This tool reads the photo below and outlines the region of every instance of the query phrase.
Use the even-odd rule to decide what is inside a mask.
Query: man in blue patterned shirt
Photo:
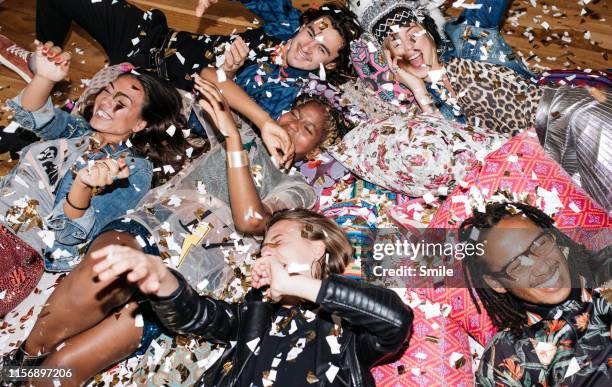
[[[327,71],[327,81],[334,81],[349,73],[349,43],[360,35],[361,31],[353,13],[345,7],[331,3],[301,13],[293,7],[290,0],[240,0],[248,9],[264,20],[263,27],[229,35],[200,35],[182,31],[178,32],[169,28],[164,14],[159,10],[144,11],[122,0],[93,2],[89,0],[49,0],[37,2],[36,34],[39,41],[51,41],[60,47],[64,42],[73,20],[101,44],[112,64],[129,62],[138,67],[155,68],[160,75],[168,79],[180,89],[191,90],[193,86],[192,75],[209,66],[223,69],[228,79],[235,77],[236,82],[275,119],[290,109],[304,80],[308,78],[308,73],[322,74]],[[7,55],[0,46],[0,54],[23,73],[31,73],[28,63],[30,55]],[[217,1],[205,0],[200,10]],[[5,36],[0,41],[8,40]]]

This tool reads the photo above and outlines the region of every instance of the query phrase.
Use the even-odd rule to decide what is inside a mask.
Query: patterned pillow
[[[554,218],[558,228],[580,243],[593,250],[598,250],[612,243],[612,220],[606,212],[579,187],[573,184],[569,175],[555,162],[545,154],[534,131],[530,130],[522,133],[513,138],[496,151],[487,156],[483,168],[465,179],[466,183],[456,189],[440,207],[429,227],[438,228],[458,227],[471,213],[471,208],[481,202],[480,195],[486,202],[499,190],[505,191],[519,198],[529,195],[536,199],[536,205]]]
[[[495,333],[487,317],[477,314],[466,289],[430,289],[409,289],[395,290],[412,309],[414,314],[413,331],[406,351],[392,363],[375,367],[371,370],[378,387],[414,386],[433,387],[452,386],[473,387],[472,354],[470,349],[468,332],[478,332],[472,336],[480,342],[487,342]]]
[[[453,189],[457,182],[461,181],[470,170],[478,169],[485,155],[502,145],[505,139],[502,135],[490,130],[468,127],[436,117],[423,115],[412,117],[405,115],[394,115],[385,120],[372,120],[364,122],[347,134],[340,143],[329,149],[329,153],[359,177],[379,186],[414,197],[421,196],[428,193],[445,195]]]

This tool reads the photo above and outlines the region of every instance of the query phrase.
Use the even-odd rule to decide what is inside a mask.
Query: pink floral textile
[[[445,120],[439,117],[422,115],[417,116],[401,115],[394,115],[385,120],[372,120],[364,122],[347,134],[340,143],[330,149],[330,154],[361,178],[379,186],[414,197],[424,195],[429,192],[435,195],[445,195],[472,170],[477,170],[485,156],[502,145],[505,139],[502,135],[487,129],[474,128]]]

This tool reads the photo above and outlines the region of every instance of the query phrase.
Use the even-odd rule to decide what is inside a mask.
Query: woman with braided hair
[[[498,203],[487,206],[484,213],[479,212],[462,224],[460,235],[463,242],[484,244],[484,254],[467,256],[463,261],[465,278],[473,299],[477,296],[499,331],[486,348],[476,375],[478,385],[491,386],[514,383],[550,385],[568,384],[609,385],[612,380],[612,368],[608,365],[612,356],[612,342],[610,338],[612,318],[612,305],[593,289],[610,279],[612,267],[612,245],[597,253],[589,251],[555,228],[553,220],[537,208],[519,203]],[[578,370],[574,368],[573,361],[578,363]]]

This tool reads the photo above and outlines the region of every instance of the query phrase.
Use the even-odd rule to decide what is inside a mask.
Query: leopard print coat
[[[535,125],[535,117],[539,102],[542,96],[542,92],[537,85],[527,81],[512,70],[503,66],[461,58],[452,58],[445,66],[447,75],[457,94],[457,103],[469,124],[494,130],[500,133],[515,135],[521,130],[530,128]]]

